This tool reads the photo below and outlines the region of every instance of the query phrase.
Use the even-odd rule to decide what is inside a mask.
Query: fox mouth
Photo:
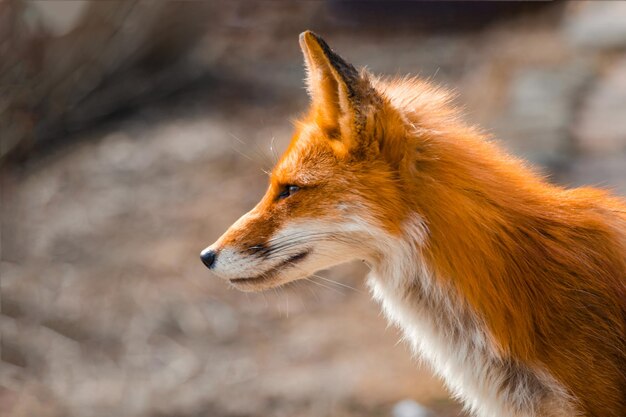
[[[234,284],[248,282],[262,282],[267,281],[275,277],[282,269],[292,267],[298,262],[304,260],[310,253],[309,249],[299,253],[288,258],[269,270],[257,276],[240,278],[235,278],[228,280]]]

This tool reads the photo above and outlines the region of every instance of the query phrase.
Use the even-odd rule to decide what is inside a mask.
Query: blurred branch
[[[30,2],[16,0],[0,3],[0,128],[0,161],[9,154],[23,154],[36,143],[88,124],[114,111],[126,103],[155,90],[153,81],[168,78],[169,82],[182,83],[192,74],[188,71],[183,71],[177,66],[185,55],[211,26],[210,22],[217,16],[212,3],[132,1],[122,2]],[[72,20],[64,17],[69,14],[75,16]]]

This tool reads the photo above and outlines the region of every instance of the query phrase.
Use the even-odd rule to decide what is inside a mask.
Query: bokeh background
[[[352,264],[327,272],[323,277],[264,294],[243,294],[229,289],[202,266],[197,254],[260,198],[266,188],[266,170],[290,138],[291,120],[306,108],[302,61],[296,35],[307,28],[319,32],[345,58],[378,74],[417,74],[457,90],[469,123],[479,123],[513,153],[530,159],[555,181],[566,185],[593,184],[626,194],[626,2],[521,3],[224,1],[190,2],[131,1],[0,1],[0,173],[1,187],[0,252],[0,415],[16,417],[140,417],[280,417],[359,416],[420,417],[419,404],[438,417],[464,415],[426,366],[413,359],[396,329],[388,326],[363,285],[364,267]]]

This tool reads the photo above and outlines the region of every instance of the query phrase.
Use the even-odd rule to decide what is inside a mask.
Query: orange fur
[[[315,35],[308,31],[300,38],[308,65],[312,108],[299,124],[292,143],[273,172],[269,191],[254,212],[225,234],[215,247],[267,244],[274,232],[293,220],[315,217],[331,222],[346,216],[337,203],[350,204],[367,214],[367,221],[380,225],[391,236],[401,236],[405,219],[418,214],[428,231],[421,255],[441,285],[452,288],[485,325],[498,356],[532,369],[544,369],[567,391],[582,416],[626,416],[626,207],[624,201],[601,190],[586,188],[570,190],[551,185],[516,159],[508,156],[476,129],[463,124],[446,91],[414,78],[386,80],[356,71],[338,57]],[[275,199],[286,184],[296,184],[302,189],[287,200]],[[373,259],[386,255],[372,252]]]

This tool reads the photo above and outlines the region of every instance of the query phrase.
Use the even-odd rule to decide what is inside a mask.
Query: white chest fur
[[[435,372],[442,377],[449,389],[476,415],[482,417],[549,417],[577,415],[572,408],[564,391],[548,374],[536,369],[531,369],[513,360],[499,357],[492,345],[485,327],[475,315],[450,291],[445,291],[423,274],[427,272],[426,268],[414,269],[411,280],[405,275],[412,268],[402,267],[397,263],[374,269],[368,280],[373,295],[381,304],[388,318],[400,327],[416,353],[433,367]]]

